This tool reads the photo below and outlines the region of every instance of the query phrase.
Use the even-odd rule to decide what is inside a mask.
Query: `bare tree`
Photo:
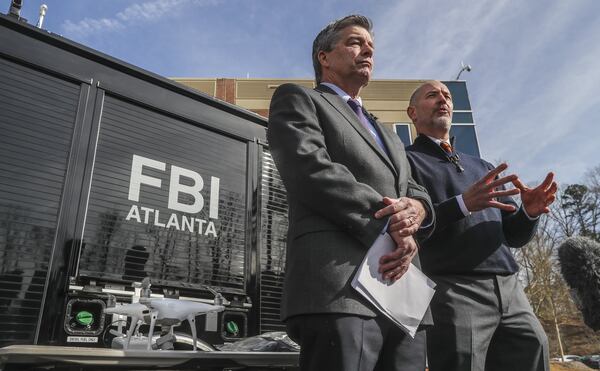
[[[568,185],[558,194],[556,205],[559,206],[552,209],[552,216],[557,226],[565,237],[579,235],[591,238],[600,242],[600,165],[586,172],[584,184],[574,184]]]
[[[550,214],[541,217],[535,237],[524,247],[515,251],[516,258],[521,267],[520,277],[525,285],[525,289],[535,313],[544,323],[551,324],[556,335],[558,343],[558,352],[564,356],[563,346],[565,342],[560,329],[565,324],[580,324],[584,327],[581,317],[572,300],[568,288],[561,275],[557,252],[559,246],[567,237],[581,235],[600,241],[600,165],[586,172],[583,184],[572,184],[561,187],[557,193],[556,202],[552,205]]]
[[[546,216],[542,216],[535,236],[527,245],[516,251],[515,255],[521,267],[521,279],[525,285],[525,290],[535,314],[545,323],[552,323],[558,342],[559,354],[564,355],[563,342],[560,330],[560,325],[565,322],[571,320],[574,310],[574,306],[571,300],[568,289],[562,278],[556,257],[557,251],[561,238],[560,234],[553,224],[552,219]]]

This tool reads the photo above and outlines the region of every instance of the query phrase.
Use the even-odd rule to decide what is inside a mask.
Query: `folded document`
[[[398,280],[393,283],[388,283],[378,271],[380,257],[395,250],[396,246],[390,235],[386,233],[379,236],[368,252],[352,281],[352,286],[381,312],[389,318],[413,338],[434,294],[435,283],[432,281],[415,266],[411,263],[406,273]]]

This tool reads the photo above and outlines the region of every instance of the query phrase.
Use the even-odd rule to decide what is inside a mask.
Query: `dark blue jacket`
[[[448,274],[475,275],[480,274],[491,274],[508,275],[518,271],[518,267],[508,247],[522,247],[534,236],[537,221],[531,221],[511,197],[500,198],[500,202],[515,205],[518,209],[514,212],[507,212],[494,208],[489,208],[464,216],[458,204],[456,196],[463,193],[474,183],[479,180],[492,169],[493,165],[479,158],[458,152],[463,171],[459,172],[440,147],[426,136],[420,135],[411,146],[406,148],[414,179],[427,189],[435,208],[436,216],[436,225],[432,236],[422,243],[419,254],[423,271],[429,275]]]

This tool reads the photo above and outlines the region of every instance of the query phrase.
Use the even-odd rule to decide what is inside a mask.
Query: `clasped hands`
[[[483,177],[468,188],[462,195],[466,208],[471,212],[476,212],[491,207],[510,212],[517,210],[514,205],[500,202],[497,198],[520,194],[521,200],[526,213],[530,216],[534,218],[549,212],[549,206],[555,199],[555,194],[557,190],[557,184],[553,180],[554,174],[551,172],[547,174],[543,182],[535,188],[530,188],[523,184],[517,175],[513,174],[498,178],[501,172],[508,168],[507,164],[503,163],[491,170]],[[516,188],[510,189],[502,189],[501,187],[508,183],[512,183]]]
[[[390,215],[387,230],[390,235],[396,244],[396,248],[392,252],[381,257],[379,263],[379,271],[386,280],[393,282],[397,280],[407,271],[412,260],[418,251],[418,246],[412,235],[417,232],[426,215],[425,209],[421,201],[405,197],[394,199],[388,197],[384,197],[383,201],[386,206],[376,212],[375,217],[379,219]]]

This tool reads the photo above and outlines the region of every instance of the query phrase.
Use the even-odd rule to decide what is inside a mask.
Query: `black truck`
[[[288,223],[285,191],[270,156],[266,139],[266,119],[257,115],[5,15],[0,15],[0,368],[53,367],[78,367],[179,368],[292,367],[297,364],[297,352],[231,352],[217,350],[217,346],[271,331],[285,331],[278,317],[285,264],[285,237]],[[224,298],[225,310],[216,315],[198,317],[196,325],[204,351],[190,352],[184,323],[174,351],[111,350],[112,332],[126,320],[103,313],[107,306],[135,301],[143,280],[149,281],[154,296],[212,302],[217,291]]]

